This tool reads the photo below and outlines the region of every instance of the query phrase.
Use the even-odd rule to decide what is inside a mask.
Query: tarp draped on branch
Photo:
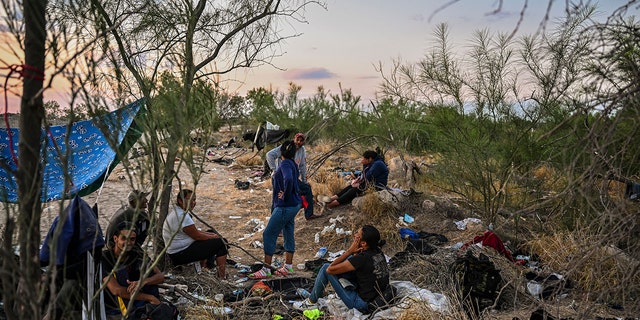
[[[99,188],[103,180],[119,162],[118,154],[125,154],[141,135],[140,131],[134,120],[141,112],[143,101],[139,100],[125,107],[92,119],[73,123],[67,137],[67,125],[51,126],[49,130],[42,129],[43,148],[40,153],[44,168],[41,195],[41,202],[47,202],[57,200],[77,194],[82,196],[91,193]],[[16,150],[17,150],[20,132],[15,128],[1,128],[0,133],[0,202],[18,203],[18,189],[15,173],[17,169],[17,165],[13,158],[9,144],[9,129]],[[70,183],[69,192],[65,191],[64,167],[68,171]],[[62,158],[69,156],[66,160]]]

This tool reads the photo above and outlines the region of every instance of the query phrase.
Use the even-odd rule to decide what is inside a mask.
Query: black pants
[[[173,264],[177,265],[181,265],[203,260],[207,260],[210,258],[228,255],[228,250],[222,238],[215,238],[204,240],[196,241],[187,248],[177,253],[169,255]]]
[[[349,185],[336,194],[338,197],[337,201],[341,204],[346,204],[351,202],[352,200],[361,195],[364,194],[364,191],[350,185]]]

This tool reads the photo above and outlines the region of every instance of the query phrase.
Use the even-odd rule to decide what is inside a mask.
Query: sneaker
[[[314,214],[308,217],[305,217],[306,220],[312,220],[316,219],[321,218],[324,216],[322,215],[318,215]]]
[[[293,268],[287,268],[283,266],[275,271],[275,275],[282,276],[288,276],[293,275],[294,271]]]
[[[250,279],[266,279],[271,277],[272,276],[269,270],[265,268],[263,268],[258,271],[250,274],[247,277]]]
[[[293,304],[293,308],[299,310],[303,310],[316,309],[319,307],[317,303],[311,302],[312,301],[308,298],[305,299],[305,300],[298,302],[294,302]]]

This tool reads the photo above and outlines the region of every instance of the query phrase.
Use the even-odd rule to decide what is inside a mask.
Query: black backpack
[[[131,314],[126,318],[129,320],[177,320],[178,318],[179,312],[178,308],[174,305],[168,302],[163,302],[157,305],[150,304],[146,304],[143,306],[138,308]]]
[[[499,269],[498,271],[492,261],[485,254],[481,254],[476,258],[469,250],[464,257],[457,258],[453,265],[453,270],[456,280],[458,281],[459,289],[464,297],[468,297],[480,299],[489,299],[493,301],[497,298],[498,288],[502,280]]]

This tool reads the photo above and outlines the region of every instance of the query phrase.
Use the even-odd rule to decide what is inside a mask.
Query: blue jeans
[[[301,206],[298,205],[294,207],[277,207],[273,209],[272,214],[266,227],[263,232],[263,236],[264,254],[269,256],[273,255],[275,251],[277,238],[281,230],[283,231],[284,245],[285,252],[294,253],[295,251],[295,243],[294,236],[295,218]]]
[[[339,275],[332,275],[327,273],[326,271],[330,264],[326,262],[319,271],[309,298],[311,301],[316,302],[319,298],[324,296],[324,290],[328,283],[330,283],[338,297],[342,300],[349,309],[354,308],[364,313],[367,313],[368,305],[357,293],[356,288],[349,290],[345,289],[339,282],[339,278],[346,278],[352,282],[355,286],[357,284],[351,272]]]

